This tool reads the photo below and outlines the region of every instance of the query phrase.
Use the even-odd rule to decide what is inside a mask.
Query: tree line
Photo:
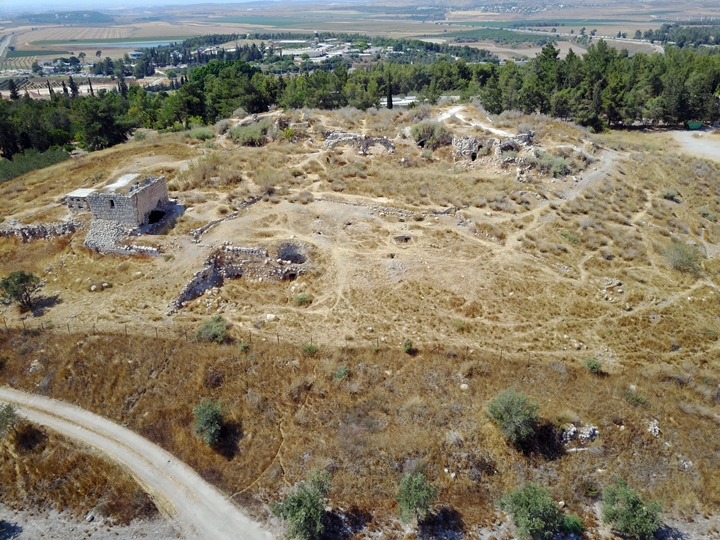
[[[150,91],[118,79],[116,89],[80,96],[72,78],[46,102],[19,96],[17,90],[0,100],[0,149],[5,159],[31,148],[42,151],[74,141],[89,149],[103,148],[124,141],[133,128],[183,129],[194,123],[209,124],[228,117],[239,107],[250,113],[261,113],[274,106],[290,109],[307,107],[325,109],[378,107],[385,95],[415,95],[417,102],[435,103],[442,94],[454,94],[465,100],[477,97],[489,113],[498,114],[505,110],[539,113],[573,121],[597,130],[637,123],[679,125],[691,120],[713,122],[719,118],[717,98],[720,87],[720,57],[715,50],[667,47],[665,54],[637,54],[631,57],[626,51],[616,51],[601,40],[581,57],[571,51],[563,60],[554,44],[547,44],[538,56],[524,64],[469,63],[443,54],[430,64],[404,64],[388,60],[350,70],[344,62],[296,75],[277,76],[242,60],[214,60],[191,71],[168,90]]]

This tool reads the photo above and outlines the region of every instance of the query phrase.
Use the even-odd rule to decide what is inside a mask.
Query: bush
[[[699,249],[695,246],[684,243],[680,241],[673,241],[665,250],[663,254],[671,267],[675,270],[685,273],[689,273],[698,276],[701,272],[701,261],[703,256]]]
[[[318,351],[318,347],[312,343],[308,343],[308,344],[303,345],[303,352],[308,356],[312,356]]]
[[[441,146],[451,144],[452,140],[452,136],[442,123],[434,121],[427,121],[413,126],[411,130],[411,135],[418,145],[427,149],[433,150]]]
[[[334,380],[341,380],[346,377],[349,376],[350,372],[349,368],[346,366],[342,366],[338,367],[334,374]]]
[[[211,128],[203,127],[198,128],[194,129],[190,132],[190,137],[199,140],[207,140],[212,139],[216,136],[214,132]]]
[[[50,149],[43,153],[33,149],[28,149],[23,153],[13,154],[12,160],[4,159],[0,159],[0,184],[32,171],[44,168],[66,160],[70,157],[69,153],[60,147],[56,149]]]
[[[406,338],[403,343],[403,349],[405,353],[409,355],[414,356],[418,351],[413,345],[412,341],[408,338]]]
[[[525,539],[550,539],[563,525],[563,517],[557,505],[552,499],[547,489],[532,483],[528,483],[522,488],[509,493],[500,500],[499,508],[511,516],[519,537]]]
[[[224,415],[220,401],[214,402],[210,399],[203,399],[198,405],[193,408],[193,415],[195,419],[195,423],[194,432],[209,446],[214,446],[219,442],[222,426],[224,419]]]
[[[396,497],[398,504],[399,518],[405,523],[424,518],[428,513],[436,498],[436,489],[430,484],[422,473],[408,473],[402,477]]]
[[[324,531],[323,518],[327,501],[325,497],[330,488],[331,476],[327,471],[312,470],[307,480],[296,483],[292,490],[282,501],[270,504],[270,509],[274,515],[288,521],[287,538],[297,537],[306,540],[318,537]]]
[[[232,128],[229,132],[231,139],[237,144],[247,146],[262,146],[265,142],[267,133],[270,127],[270,123],[266,120],[247,126],[239,126]]]
[[[567,533],[578,535],[582,535],[584,528],[581,518],[575,514],[571,514],[563,516],[563,520],[562,527]]]
[[[203,324],[198,330],[195,335],[195,340],[208,343],[213,342],[221,344],[227,341],[226,328],[227,323],[221,315],[217,315]]]
[[[499,428],[503,435],[517,445],[525,441],[534,431],[539,420],[537,403],[531,402],[526,395],[516,392],[511,388],[500,393],[490,402],[488,415]]]
[[[16,431],[16,426],[21,422],[21,418],[18,415],[16,406],[12,404],[7,404],[0,406],[0,441],[8,434],[10,430]]]
[[[242,341],[238,346],[241,352],[248,352],[250,348],[250,345],[246,342]]]
[[[602,366],[601,362],[593,358],[585,358],[584,362],[588,370],[592,373],[596,375],[600,374],[602,371]]]
[[[10,301],[17,302],[25,309],[30,309],[33,304],[33,294],[42,286],[40,278],[36,275],[32,273],[21,270],[10,273],[7,277],[0,279],[0,292],[4,293],[4,297],[5,301]]]
[[[311,299],[309,295],[304,293],[303,293],[295,296],[294,296],[293,300],[295,304],[299,306],[303,306],[307,305],[311,303]]]
[[[649,501],[644,499],[621,479],[617,479],[613,485],[606,487],[603,493],[602,516],[603,522],[612,526],[613,530],[624,536],[640,540],[649,540],[653,538],[654,534],[660,526],[661,503],[657,501]]]
[[[133,136],[134,140],[138,141],[142,141],[146,139],[147,138],[147,134],[144,132],[140,131],[136,131]]]
[[[561,177],[567,175],[570,171],[567,161],[562,157],[557,157],[540,150],[537,157],[530,158],[529,161],[536,169],[540,174],[552,174],[553,177]]]
[[[226,133],[228,130],[230,126],[229,120],[225,119],[222,119],[215,124],[214,127],[215,130],[218,135],[222,135]]]

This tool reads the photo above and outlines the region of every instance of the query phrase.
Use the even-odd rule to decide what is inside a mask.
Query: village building
[[[86,188],[75,190],[67,195],[68,208],[72,211],[91,211],[93,219],[114,221],[124,226],[133,227],[156,223],[162,220],[166,212],[165,208],[170,204],[165,177],[149,177],[142,179],[140,174],[126,174],[113,183],[97,189],[91,188]]]

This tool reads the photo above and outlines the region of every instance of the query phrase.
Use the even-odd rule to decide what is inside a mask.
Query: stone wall
[[[131,188],[129,194],[119,193],[110,193],[96,192],[88,195],[88,203],[94,219],[115,221],[126,226],[135,227],[147,223],[150,212],[156,208],[169,204],[169,197],[164,176],[159,178],[149,179],[149,183]]]
[[[54,238],[75,233],[77,229],[77,225],[72,222],[59,222],[61,223],[38,224],[22,225],[18,223],[11,224],[10,227],[0,228],[0,237],[4,237],[8,238],[14,235],[24,243],[35,240]]]
[[[68,197],[67,202],[69,210],[76,212],[85,211],[89,211],[90,208],[88,202],[87,197]]]
[[[148,217],[151,211],[159,207],[161,208],[169,204],[169,197],[165,177],[160,177],[152,180],[148,185],[143,186],[138,190],[133,192],[136,202],[138,225],[145,224],[148,222]]]
[[[96,192],[89,195],[88,200],[93,219],[98,220],[114,221],[121,224],[131,227],[136,227],[138,224],[135,202],[131,196],[125,194],[111,193],[100,193]]]

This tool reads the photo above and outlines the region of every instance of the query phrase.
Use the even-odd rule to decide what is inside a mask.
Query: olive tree
[[[287,537],[308,540],[318,537],[324,530],[323,519],[327,502],[326,496],[329,490],[331,479],[330,472],[313,469],[310,473],[307,480],[296,483],[290,493],[281,501],[269,505],[273,514],[288,521]]]
[[[427,480],[424,474],[418,472],[405,474],[401,479],[398,492],[396,497],[400,519],[405,523],[424,518],[428,513],[436,498],[437,493],[435,488]]]
[[[210,399],[203,399],[198,405],[193,408],[193,413],[195,420],[195,426],[194,430],[196,435],[200,436],[203,441],[209,446],[213,446],[219,442],[224,416],[221,403],[219,400],[215,402]]]
[[[0,279],[0,290],[4,295],[6,301],[18,302],[23,308],[30,309],[33,304],[33,295],[41,286],[41,280],[37,275],[21,270],[10,273],[7,277]]]

